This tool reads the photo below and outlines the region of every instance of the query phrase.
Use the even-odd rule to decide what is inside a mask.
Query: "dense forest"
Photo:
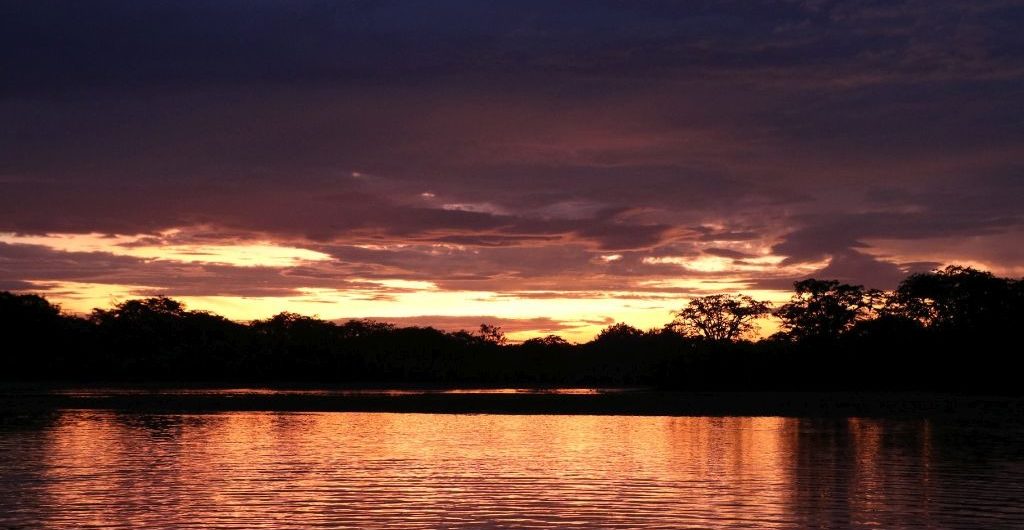
[[[339,324],[290,313],[242,324],[205,311],[191,311],[173,299],[162,297],[126,301],[110,309],[97,309],[85,317],[66,314],[41,296],[0,292],[0,325],[4,344],[0,358],[0,381],[125,382],[464,386],[471,385],[639,385],[692,390],[927,390],[1017,393],[1021,324],[1024,320],[1024,280],[1001,278],[972,268],[952,266],[937,271],[910,275],[894,291],[879,291],[829,280],[808,279],[796,282],[791,300],[778,308],[742,295],[714,295],[691,300],[661,329],[641,330],[622,323],[609,326],[590,342],[574,345],[554,335],[511,345],[498,328],[484,324],[478,331],[445,332],[429,327],[400,327],[376,321],[354,320]],[[771,316],[781,320],[781,332],[755,342],[750,340],[756,320]]]

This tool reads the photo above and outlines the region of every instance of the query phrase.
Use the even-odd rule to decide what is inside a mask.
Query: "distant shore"
[[[152,386],[82,387],[17,385],[0,385],[0,417],[9,418],[66,409],[84,409],[152,413],[206,413],[236,411],[444,413],[457,414],[569,414],[592,415],[853,417],[890,417],[909,418],[954,417],[977,418],[1000,416],[1024,418],[1024,397],[1014,396],[903,392],[686,392],[645,389],[579,389],[567,391],[548,388],[522,389],[516,392],[493,389],[449,389],[405,387],[388,389],[369,389],[365,387],[284,389],[280,387],[158,387]]]

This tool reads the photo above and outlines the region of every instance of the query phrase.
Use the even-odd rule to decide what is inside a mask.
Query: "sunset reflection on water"
[[[0,527],[207,528],[369,528],[534,527],[671,528],[686,527],[749,528],[841,527],[884,528],[1007,527],[1024,523],[1020,499],[1024,496],[1020,455],[978,444],[976,453],[965,459],[954,439],[935,440],[932,422],[925,420],[469,415],[362,413],[280,413],[238,412],[201,415],[66,411],[33,428],[0,429],[0,479],[6,492],[0,500]]]

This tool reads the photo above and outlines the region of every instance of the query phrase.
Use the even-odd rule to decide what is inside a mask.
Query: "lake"
[[[832,418],[443,414],[367,412],[224,411],[199,413],[64,409],[0,426],[0,528],[806,528],[1024,528],[1024,432],[1018,419],[912,418],[896,419]]]

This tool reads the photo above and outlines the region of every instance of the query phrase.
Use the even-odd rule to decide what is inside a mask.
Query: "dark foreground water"
[[[1024,434],[1019,421],[992,419],[810,419],[767,417],[700,417],[548,415],[479,415],[349,412],[234,412],[153,414],[142,411],[59,410],[32,420],[0,425],[0,528],[615,528],[1024,528]]]

